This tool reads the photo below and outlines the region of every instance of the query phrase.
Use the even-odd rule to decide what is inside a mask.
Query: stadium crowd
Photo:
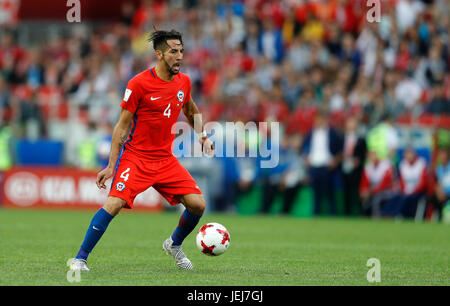
[[[144,0],[136,7],[132,2],[123,4],[121,19],[91,28],[75,27],[71,35],[60,35],[43,44],[23,46],[18,43],[16,28],[3,28],[0,33],[0,116],[3,126],[11,127],[14,138],[42,138],[63,140],[68,152],[64,162],[71,165],[84,166],[83,162],[70,154],[79,151],[80,142],[91,137],[107,139],[117,119],[121,99],[130,78],[153,65],[155,58],[147,41],[151,29],[176,29],[182,32],[185,51],[183,71],[189,75],[193,86],[192,95],[206,121],[280,122],[282,129],[279,165],[273,169],[258,169],[251,159],[234,159],[233,171],[224,171],[223,186],[231,186],[235,193],[228,188],[222,188],[225,193],[217,197],[216,209],[227,209],[255,184],[263,184],[263,211],[268,212],[277,193],[283,194],[283,212],[289,212],[300,189],[307,184],[313,188],[315,213],[319,215],[321,202],[328,199],[331,215],[336,213],[336,187],[344,190],[345,214],[350,214],[354,207],[361,208],[361,214],[379,216],[414,216],[422,198],[440,213],[450,196],[450,179],[449,142],[444,140],[430,147],[431,153],[424,157],[412,143],[403,143],[398,134],[401,123],[416,122],[423,116],[447,119],[442,136],[449,130],[450,104],[449,8],[445,0],[382,0],[380,22],[367,22],[367,0],[336,0],[322,1],[292,0],[280,1],[260,0],[224,1],[186,0],[158,1]],[[109,148],[103,142],[99,155],[104,159]],[[430,125],[434,134],[438,120]],[[70,137],[63,136],[63,130],[70,130]],[[102,165],[86,163],[86,167]]]

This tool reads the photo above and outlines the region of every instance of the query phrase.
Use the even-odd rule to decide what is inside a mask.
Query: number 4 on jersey
[[[171,113],[170,106],[171,104],[169,103],[163,114],[169,118],[170,118]]]
[[[121,173],[120,178],[124,178],[122,179],[126,182],[127,181],[129,177],[129,173],[128,173],[130,170],[130,168],[127,168],[126,170]]]

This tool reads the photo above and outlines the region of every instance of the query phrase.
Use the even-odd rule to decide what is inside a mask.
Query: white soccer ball
[[[228,249],[230,242],[230,235],[227,229],[222,225],[218,223],[207,223],[200,228],[197,234],[196,239],[196,243],[199,250],[203,253],[210,256],[217,256],[222,254]]]

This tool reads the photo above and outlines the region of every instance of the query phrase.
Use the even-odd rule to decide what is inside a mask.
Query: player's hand
[[[211,140],[208,139],[210,138],[205,137],[204,138],[200,138],[199,140],[202,147],[202,151],[204,151],[208,156],[212,156],[214,152],[214,146]]]
[[[106,187],[105,182],[111,177],[113,173],[113,169],[108,167],[98,173],[96,181],[97,187],[100,189],[106,189]]]

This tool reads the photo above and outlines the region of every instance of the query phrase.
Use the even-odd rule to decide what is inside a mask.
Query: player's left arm
[[[183,112],[186,117],[188,122],[197,134],[200,135],[199,140],[202,146],[202,151],[205,147],[205,152],[209,155],[213,155],[214,146],[212,142],[207,138],[206,132],[204,128],[204,124],[202,119],[201,114],[191,96],[188,101],[183,107]]]

